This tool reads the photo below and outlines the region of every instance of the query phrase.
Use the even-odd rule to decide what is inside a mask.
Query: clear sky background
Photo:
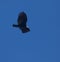
[[[0,62],[60,62],[60,41],[59,43],[60,39],[60,18],[59,20],[60,16],[60,11],[59,13],[60,9],[59,10],[60,6],[60,2],[59,4],[60,1],[56,0],[0,0]],[[28,17],[28,21],[27,25],[28,25],[31,31],[27,33],[24,34],[22,33],[21,32],[18,28],[14,28],[13,29],[12,24],[17,24],[17,19],[19,12],[22,12],[20,11],[25,11]]]

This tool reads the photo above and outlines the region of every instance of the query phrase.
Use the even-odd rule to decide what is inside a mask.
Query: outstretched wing
[[[13,24],[13,27],[19,27],[19,25],[17,25]]]

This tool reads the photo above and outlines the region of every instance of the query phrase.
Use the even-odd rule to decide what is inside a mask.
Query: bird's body
[[[18,21],[18,25],[13,24],[13,27],[17,27],[20,28],[23,33],[29,32],[30,31],[29,27],[28,29],[26,25],[27,21],[27,16],[25,12],[21,12],[18,16],[17,23]]]

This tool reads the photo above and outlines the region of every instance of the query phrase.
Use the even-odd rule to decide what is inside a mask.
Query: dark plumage
[[[23,33],[29,32],[30,31],[29,27],[28,29],[26,24],[27,22],[27,16],[25,12],[21,12],[18,17],[18,21],[17,19],[18,25],[13,24],[13,27],[17,27],[20,28]]]

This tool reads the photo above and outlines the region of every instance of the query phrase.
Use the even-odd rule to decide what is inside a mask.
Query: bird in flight
[[[21,33],[26,33],[30,31],[30,30],[27,26],[27,16],[25,12],[20,12],[18,16],[17,23],[18,21],[18,25],[14,24],[13,23],[13,27],[17,27],[23,32]]]

